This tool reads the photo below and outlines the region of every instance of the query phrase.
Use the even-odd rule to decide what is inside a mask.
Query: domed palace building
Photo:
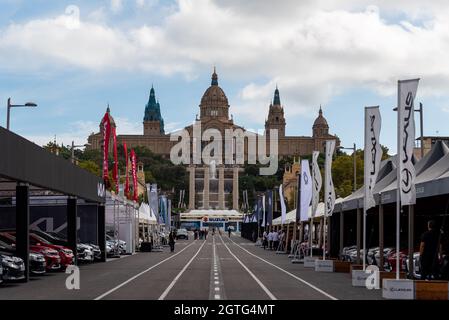
[[[207,210],[238,211],[239,207],[238,180],[239,173],[243,170],[240,165],[217,164],[213,163],[205,164],[188,164],[188,170],[190,175],[189,194],[189,208],[190,212]],[[298,158],[303,155],[309,155],[315,150],[324,151],[324,141],[332,139],[336,140],[337,147],[339,143],[338,136],[329,134],[329,126],[320,107],[318,115],[312,127],[312,136],[285,136],[286,120],[284,114],[284,107],[281,103],[279,90],[276,86],[273,100],[269,107],[265,127],[266,133],[273,129],[278,129],[278,151],[279,157],[294,156]],[[143,135],[117,135],[118,144],[126,143],[129,149],[136,146],[143,146],[164,157],[170,159],[170,149],[179,142],[170,140],[170,134],[165,132],[163,119],[159,102],[156,98],[155,89],[151,88],[148,102],[145,107],[143,122]],[[239,129],[246,131],[243,127],[234,123],[233,117],[229,115],[230,104],[224,91],[219,85],[217,74],[214,69],[210,85],[203,94],[199,106],[199,114],[194,121],[201,124],[201,131],[212,128],[218,130],[223,136],[223,149],[225,145],[225,129]],[[102,144],[102,136],[100,132],[88,136],[89,148],[94,149],[100,149]],[[193,138],[193,125],[184,127]],[[247,150],[245,145],[245,155]]]

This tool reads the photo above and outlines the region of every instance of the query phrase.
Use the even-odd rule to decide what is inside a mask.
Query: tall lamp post
[[[14,107],[37,107],[37,104],[32,102],[28,102],[23,105],[17,105],[11,104],[11,98],[8,98],[7,103],[7,130],[10,130],[10,109]]]
[[[71,161],[74,165],[75,163],[75,157],[74,152],[75,148],[84,147],[90,146],[90,144],[89,143],[82,145],[76,145],[75,146],[74,141],[72,141],[71,148]]]
[[[420,101],[420,105],[419,109],[414,109],[414,112],[416,112],[420,113],[420,134],[421,154],[421,158],[425,157],[424,156],[424,146],[423,127],[423,105]],[[392,111],[397,111],[397,107],[396,107],[392,109],[394,110]]]
[[[354,169],[353,176],[353,190],[355,193],[356,189],[356,144],[354,143],[352,148],[338,147],[339,150],[353,150],[353,171]]]

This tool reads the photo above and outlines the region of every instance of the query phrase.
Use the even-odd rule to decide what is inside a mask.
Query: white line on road
[[[277,300],[277,299],[265,285],[248,269],[245,264],[242,263],[237,257],[229,248],[223,240],[223,239],[220,235],[220,238],[223,244],[229,252],[236,260],[250,275],[265,292],[269,297],[272,300]]]
[[[130,278],[129,279],[110,290],[95,298],[94,300],[100,300],[104,298],[106,296],[112,293],[130,282],[134,280],[142,275],[158,266],[163,263],[173,258],[181,253],[196,242],[192,242],[192,243],[188,245],[184,248],[178,252],[163,260],[143,271]]]
[[[166,289],[161,295],[158,299],[159,300],[164,300],[165,298],[176,283],[188,267],[196,257],[204,246],[206,242],[206,240],[205,239],[203,243],[195,254],[188,262],[179,273]]]
[[[230,239],[233,243],[249,254],[270,265],[282,271],[288,275],[303,283],[332,300],[338,300],[338,299],[322,290],[312,284],[301,278],[291,273],[272,263],[254,254],[242,247],[238,244],[232,240]]]

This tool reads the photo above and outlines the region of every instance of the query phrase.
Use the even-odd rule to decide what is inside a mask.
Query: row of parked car
[[[388,247],[383,249],[384,271],[396,271],[397,251],[395,248]],[[380,266],[380,261],[381,253],[379,247],[369,248],[366,255],[366,263],[369,265],[373,265]],[[341,257],[340,258],[345,261],[349,261],[353,263],[357,262],[357,246],[351,246],[343,248]],[[400,271],[406,272],[408,273],[409,260],[408,249],[403,249],[399,251]],[[420,256],[419,252],[414,252],[413,257],[413,274],[414,278],[419,279],[421,278],[420,265]],[[449,262],[449,257],[443,256],[441,260],[438,263],[442,271],[441,274],[442,277],[447,277],[444,270],[447,269],[447,265]],[[361,260],[365,256],[362,248],[360,251]]]
[[[30,275],[38,275],[50,271],[64,271],[70,265],[74,263],[74,254],[72,250],[66,247],[67,241],[63,235],[53,232],[45,232],[37,230],[32,230],[29,237],[30,249],[29,257],[30,271]],[[0,230],[0,282],[20,280],[24,278],[25,266],[22,259],[15,256],[16,246],[16,235],[15,230]],[[97,245],[90,243],[78,243],[76,252],[78,261],[87,263],[92,262],[101,258],[101,250]],[[121,253],[125,250],[126,242],[119,240],[115,240],[107,235],[106,248],[106,252],[108,256],[114,256]]]

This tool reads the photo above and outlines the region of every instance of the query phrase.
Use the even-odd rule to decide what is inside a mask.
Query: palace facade
[[[233,209],[238,210],[239,199],[238,190],[238,174],[243,170],[241,165],[235,165],[208,163],[210,164],[190,164],[188,169],[190,174],[189,197],[189,209]],[[324,145],[326,140],[336,140],[336,146],[340,145],[338,137],[329,133],[329,126],[320,107],[317,117],[313,124],[311,136],[285,136],[286,120],[284,114],[284,107],[281,103],[279,90],[276,86],[273,101],[269,106],[265,126],[265,136],[274,128],[278,133],[278,157],[310,155],[315,149],[324,153]],[[126,143],[129,149],[136,146],[143,146],[155,153],[169,159],[171,148],[179,142],[170,140],[170,134],[165,133],[163,119],[159,102],[156,98],[153,86],[150,91],[149,100],[145,107],[143,122],[143,135],[117,135],[118,144]],[[217,129],[223,138],[222,147],[226,144],[224,140],[226,129],[240,129],[245,132],[244,128],[234,123],[234,118],[229,116],[230,106],[226,94],[218,84],[218,76],[214,69],[210,85],[203,94],[199,106],[200,111],[194,123],[201,123],[201,133],[208,129]],[[102,133],[92,133],[88,138],[88,149],[101,149],[102,143]],[[193,132],[193,125],[185,127],[191,137]],[[245,162],[247,159],[247,145],[245,145]],[[115,126],[112,116],[110,116],[111,123]],[[269,142],[267,142],[267,154],[269,149]],[[193,150],[193,143],[190,148]]]

